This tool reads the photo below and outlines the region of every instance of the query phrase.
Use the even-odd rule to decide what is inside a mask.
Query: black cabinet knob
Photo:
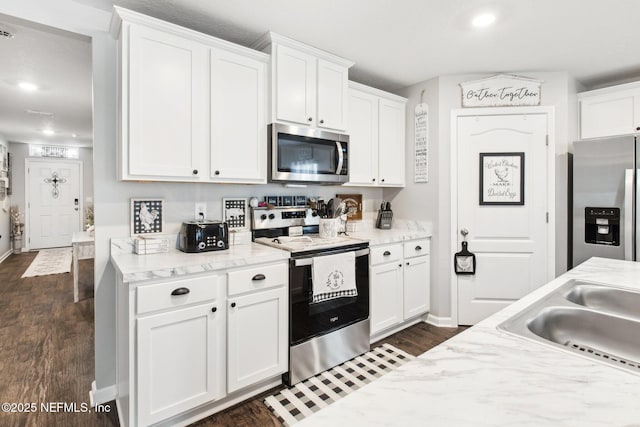
[[[408,262],[406,262],[406,265],[408,266],[411,264]]]
[[[218,170],[217,170],[213,173],[217,176],[220,175],[220,171]]]
[[[184,287],[179,287],[181,288],[174,289],[171,293],[172,296],[187,295],[190,291],[188,288]]]
[[[313,120],[312,117],[308,117],[308,121],[311,122]]]
[[[418,251],[422,250],[422,247],[418,245],[418,246],[415,247],[415,250]]]
[[[210,310],[215,313],[217,311],[217,307],[214,307]]]
[[[382,182],[386,182],[385,181],[384,177],[383,179],[381,179]]]
[[[323,122],[325,121],[321,119],[319,122],[321,124],[325,123]]]
[[[398,267],[402,267],[402,264],[398,264]]]
[[[635,130],[640,131],[640,126],[635,128],[637,129]]]
[[[199,170],[195,169],[192,171],[193,175],[197,175],[198,173],[198,171]]]
[[[383,256],[389,256],[392,254],[388,251],[385,251],[383,254]]]
[[[232,308],[236,307],[236,303],[234,302],[230,304],[232,305],[231,306]]]
[[[267,215],[266,214],[262,214],[260,217],[260,219],[264,221],[265,220],[267,219]]]
[[[374,178],[373,177],[372,182],[375,182],[377,180]]]

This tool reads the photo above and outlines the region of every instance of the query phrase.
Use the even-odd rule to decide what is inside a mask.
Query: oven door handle
[[[307,258],[295,259],[294,262],[295,267],[305,266],[314,264],[313,263],[313,257],[311,257]],[[369,248],[359,250],[355,251],[355,254],[356,258],[362,256],[367,255],[371,252]]]

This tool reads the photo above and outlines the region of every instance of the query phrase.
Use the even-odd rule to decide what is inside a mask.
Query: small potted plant
[[[14,206],[10,208],[11,232],[13,243],[13,249],[14,253],[21,253],[22,249],[22,237],[24,225],[23,220],[23,213],[19,211],[18,206]]]
[[[85,208],[85,231],[89,232],[91,236],[92,235],[94,234],[94,210],[93,206],[92,206]]]

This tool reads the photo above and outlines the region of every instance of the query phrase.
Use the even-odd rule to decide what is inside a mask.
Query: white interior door
[[[458,324],[473,325],[547,282],[549,277],[547,253],[548,225],[548,182],[549,172],[547,150],[548,114],[516,114],[511,115],[457,116],[458,183],[457,188],[457,251],[461,249],[462,236],[459,230],[468,229],[468,250],[476,254],[477,267],[475,275],[457,275],[458,299]]]
[[[73,232],[80,231],[81,225],[81,195],[80,162],[76,161],[52,160],[41,160],[27,159],[27,202],[28,220],[27,226],[29,242],[27,246],[31,249],[70,246]]]

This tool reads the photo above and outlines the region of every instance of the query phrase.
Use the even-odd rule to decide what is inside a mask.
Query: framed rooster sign
[[[145,199],[131,198],[131,235],[134,236],[149,234],[156,234],[163,233],[164,224],[163,199]]]
[[[524,189],[524,177],[525,159],[524,152],[512,152],[504,153],[479,153],[479,205],[524,205],[525,198]]]

